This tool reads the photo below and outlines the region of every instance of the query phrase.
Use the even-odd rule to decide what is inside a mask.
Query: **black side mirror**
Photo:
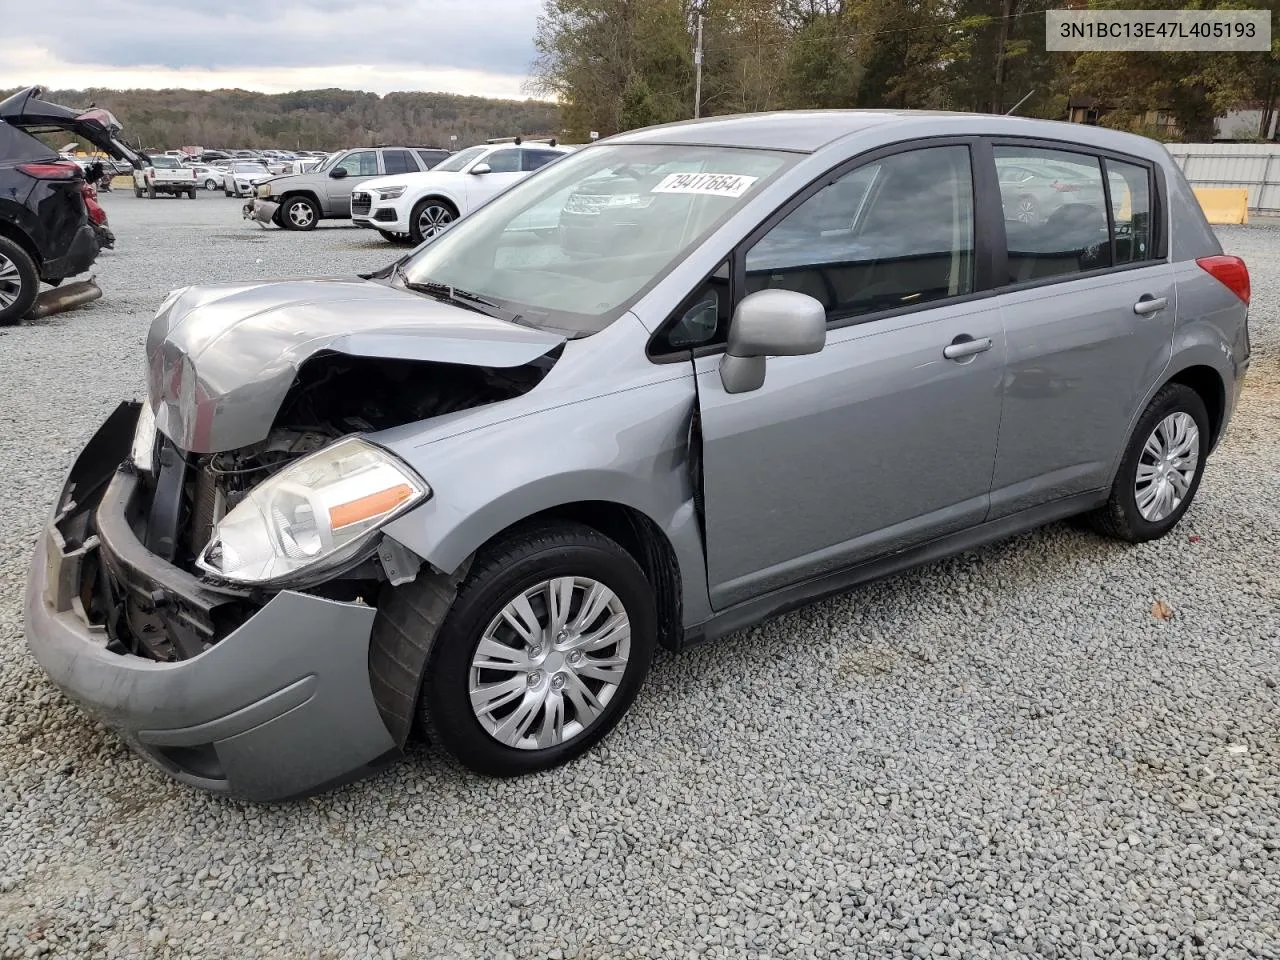
[[[349,174],[345,167],[337,167],[330,171],[329,176],[334,179],[340,179],[344,178]]]

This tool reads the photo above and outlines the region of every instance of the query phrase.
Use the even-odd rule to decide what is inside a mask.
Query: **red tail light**
[[[34,178],[45,180],[69,180],[79,178],[83,175],[80,167],[73,163],[65,161],[50,161],[24,164],[18,165],[17,169]]]
[[[1056,192],[1076,192],[1079,188],[1078,184],[1066,183],[1059,181],[1055,181],[1051,186]]]
[[[1249,273],[1245,263],[1240,257],[1225,255],[1197,258],[1198,265],[1229,289],[1247,305],[1251,298],[1251,287]]]

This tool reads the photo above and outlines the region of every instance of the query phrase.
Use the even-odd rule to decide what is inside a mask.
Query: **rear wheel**
[[[220,183],[216,180],[211,178],[205,181],[204,185],[206,190],[211,191],[218,189]]]
[[[445,230],[458,216],[458,210],[447,201],[436,198],[426,198],[414,206],[410,221],[410,238],[415,246]]]
[[[193,187],[187,191],[187,195],[189,199],[193,200],[197,199],[197,188]]]
[[[615,726],[634,698],[648,670],[656,642],[656,617],[653,590],[635,560],[617,543],[588,527],[569,522],[528,528],[494,544],[478,554],[435,638],[421,692],[419,716],[423,729],[469,768],[488,775],[511,776],[553,767],[586,752]],[[427,609],[419,582],[395,589],[386,615],[408,624],[415,610]]]
[[[285,201],[280,211],[280,222],[286,229],[302,231],[308,231],[314,229],[319,219],[319,211],[315,203],[305,196],[296,196]]]
[[[0,326],[16,324],[27,315],[35,301],[39,286],[39,275],[36,265],[28,253],[15,242],[4,236],[0,236]]]
[[[1191,504],[1202,478],[1210,443],[1210,424],[1204,402],[1196,392],[1186,385],[1171,382],[1158,392],[1138,421],[1119,469],[1107,505],[1085,517],[1091,527],[1108,536],[1135,543],[1162,537],[1177,524]]]

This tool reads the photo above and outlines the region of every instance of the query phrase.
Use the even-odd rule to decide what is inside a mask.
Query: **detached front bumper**
[[[97,591],[150,596],[156,605],[195,614],[213,607],[219,598],[198,580],[148,551],[132,532],[126,513],[138,482],[129,467],[118,468],[128,455],[129,425],[136,421],[137,405],[122,405],[82,452],[34,554],[24,601],[28,647],[54,683],[92,716],[117,731],[129,746],[176,778],[192,786],[265,802],[295,797],[358,778],[396,758],[400,751],[379,715],[368,680],[369,639],[375,613],[372,607],[288,591],[276,594],[213,645],[190,659],[166,663],[113,649],[107,628],[88,622]],[[87,499],[98,498],[85,525],[67,524],[69,516],[84,516]],[[65,529],[78,529],[69,542]]]
[[[259,221],[264,224],[274,222],[280,208],[280,204],[270,199],[262,198],[254,198],[245,203],[242,208],[242,218]]]

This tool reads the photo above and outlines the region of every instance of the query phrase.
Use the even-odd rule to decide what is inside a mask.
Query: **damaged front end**
[[[406,730],[388,730],[388,705],[377,701],[369,677],[370,638],[381,592],[415,577],[423,561],[380,529],[432,496],[428,482],[376,442],[379,432],[519,396],[536,385],[555,361],[559,344],[475,322],[467,313],[420,300],[435,321],[405,321],[423,336],[396,333],[387,323],[356,333],[289,335],[282,309],[257,310],[252,323],[194,315],[226,299],[193,289],[180,317],[173,314],[174,296],[158,316],[149,348],[152,394],[149,402],[121,404],[77,458],[33,562],[26,603],[29,646],[56,684],[150,759],[189,784],[257,799],[289,797],[357,776],[399,753]],[[423,339],[455,362],[381,354],[425,352]],[[271,357],[264,350],[264,326],[277,336]],[[488,366],[485,356],[525,362]]]

